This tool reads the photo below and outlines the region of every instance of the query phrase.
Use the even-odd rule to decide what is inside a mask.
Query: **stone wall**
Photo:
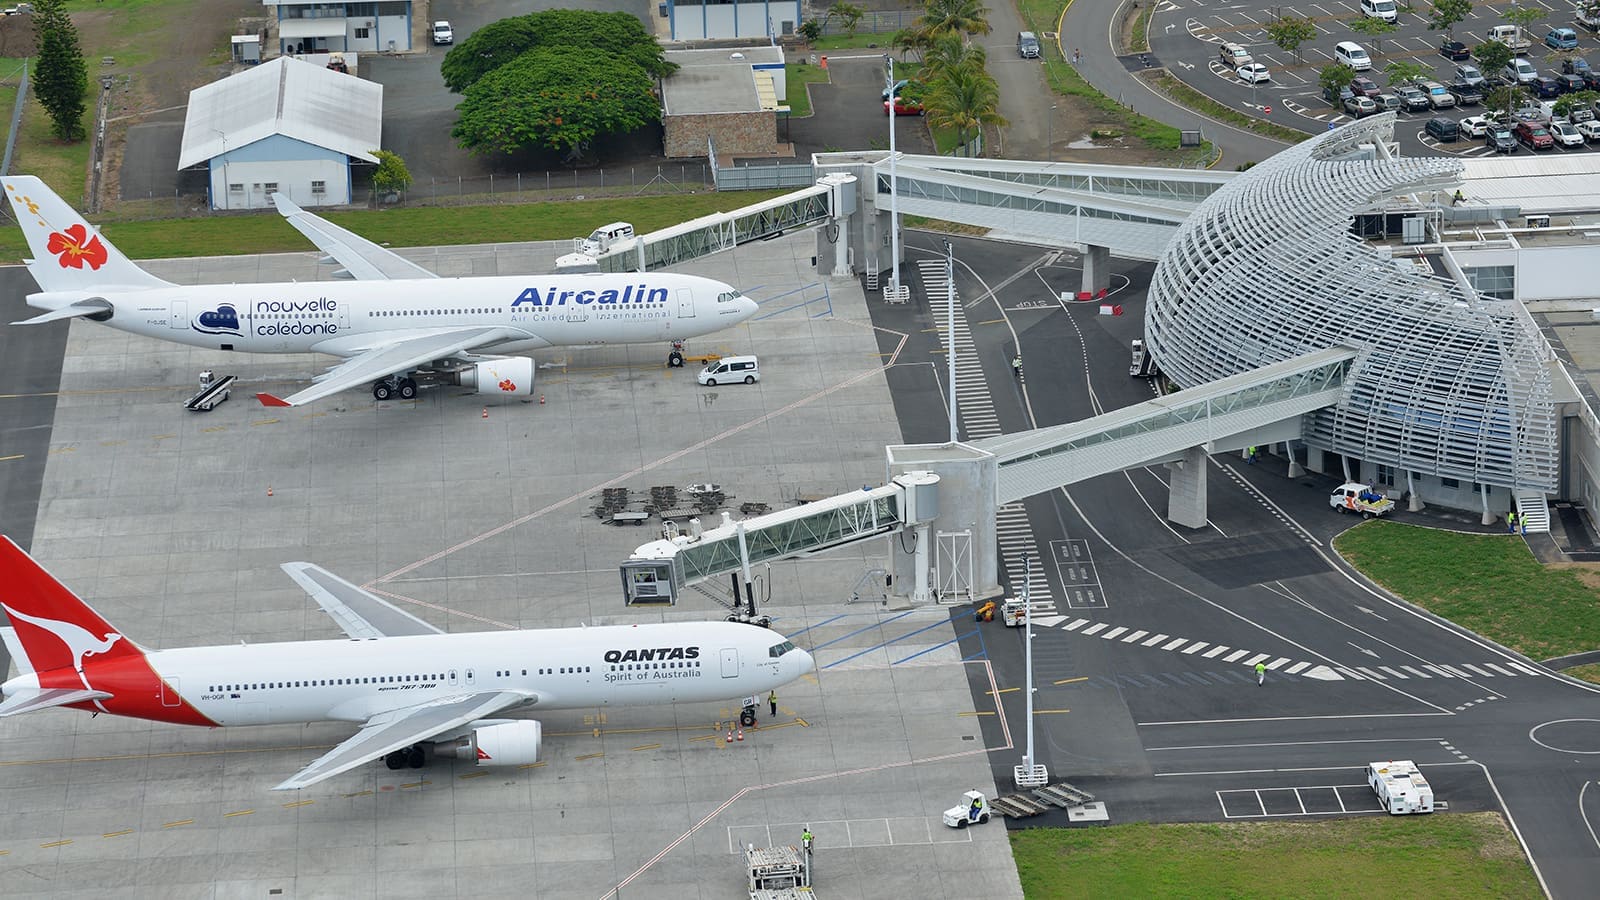
[[[776,128],[776,113],[772,111],[667,116],[664,123],[664,153],[668,158],[704,157],[707,152],[707,137],[713,138],[718,156],[771,155],[777,151]]]

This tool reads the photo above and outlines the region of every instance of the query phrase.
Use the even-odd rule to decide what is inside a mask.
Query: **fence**
[[[715,185],[718,191],[756,190],[808,187],[815,183],[816,177],[811,164],[789,164],[763,165],[719,166],[715,172]]]
[[[912,27],[917,19],[925,12],[922,8],[913,10],[895,10],[866,12],[856,25],[854,33],[890,34]],[[850,31],[836,17],[824,25],[822,34],[826,36],[849,35]]]
[[[981,132],[971,140],[954,148],[943,155],[960,158],[979,158],[983,156],[984,138]]]

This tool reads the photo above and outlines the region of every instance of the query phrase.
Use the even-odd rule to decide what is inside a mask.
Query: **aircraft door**
[[[177,300],[172,302],[169,315],[169,327],[174,330],[180,330],[188,328],[189,323],[187,313],[187,301]]]
[[[696,314],[692,290],[685,288],[680,288],[676,290],[677,302],[677,318],[694,318]]]
[[[739,676],[739,658],[737,648],[722,648],[721,655],[722,678],[733,678]]]
[[[339,303],[336,313],[335,321],[340,334],[345,334],[349,332],[349,324],[348,303]]]
[[[177,677],[161,679],[161,706],[166,707],[176,707],[181,705],[180,683]]]

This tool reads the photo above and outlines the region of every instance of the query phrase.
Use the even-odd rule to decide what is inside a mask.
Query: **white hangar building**
[[[376,164],[373,151],[381,147],[382,86],[289,57],[281,57],[191,92],[180,151],[179,170],[202,166],[209,170],[208,201],[212,209],[271,208],[271,192],[282,191],[301,206],[343,205],[352,202],[351,169],[356,162]]]

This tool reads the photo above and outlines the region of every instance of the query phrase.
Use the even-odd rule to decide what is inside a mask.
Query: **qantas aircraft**
[[[682,366],[681,341],[737,325],[755,314],[758,305],[727,284],[698,276],[664,273],[600,273],[443,279],[404,258],[296,206],[280,193],[273,196],[279,211],[354,280],[183,286],[161,280],[136,266],[38,179],[15,175],[2,180],[33,257],[27,267],[43,291],[27,296],[27,304],[47,312],[15,324],[28,325],[79,316],[133,333],[203,348],[268,353],[323,353],[345,359],[305,389],[282,400],[265,392],[257,396],[267,406],[297,406],[368,383],[376,400],[415,398],[421,382],[460,384],[486,394],[532,395],[535,364],[528,357],[502,356],[558,346],[588,346],[618,343],[671,343],[669,365]]]
[[[357,724],[361,730],[273,789],[300,789],[382,757],[390,769],[422,767],[428,754],[476,761],[477,766],[519,766],[537,761],[542,729],[536,720],[503,718],[507,711],[724,701],[762,694],[814,670],[812,655],[767,628],[733,622],[705,622],[448,634],[308,562],[282,566],[351,639],[147,650],[135,645],[7,538],[0,538],[0,606],[13,624],[0,633],[21,674],[0,685],[0,717],[58,706],[156,721],[207,727],[335,721]]]

